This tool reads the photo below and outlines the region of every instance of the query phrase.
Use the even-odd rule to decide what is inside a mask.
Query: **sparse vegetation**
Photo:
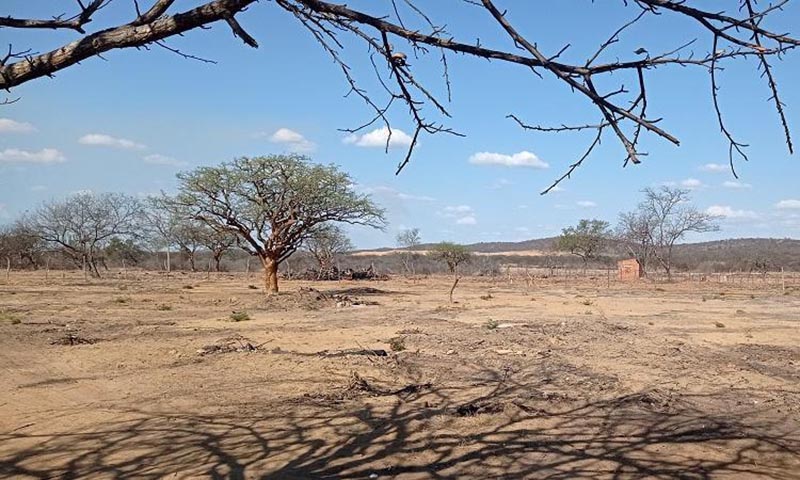
[[[16,325],[21,323],[21,319],[17,315],[10,312],[0,310],[0,323],[6,322],[12,325]]]
[[[397,336],[389,339],[388,343],[392,351],[397,352],[406,350],[405,337],[401,336]]]
[[[499,327],[499,323],[497,320],[489,318],[485,323],[484,326],[487,330],[494,330],[498,328]]]
[[[247,312],[243,311],[235,311],[237,312],[232,312],[229,316],[229,320],[233,322],[240,322],[252,320],[250,316]]]

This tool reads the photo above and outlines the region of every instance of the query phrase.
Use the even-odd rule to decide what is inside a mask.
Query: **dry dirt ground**
[[[13,273],[0,287],[0,478],[287,478],[474,479],[493,478],[800,478],[800,291],[712,284],[606,285],[606,278],[572,284],[542,280],[533,285],[466,277],[456,292],[457,304],[446,303],[446,278],[314,284],[324,294],[300,289],[309,283],[283,282],[283,294],[265,302],[256,277],[140,274],[126,279],[117,274],[87,282],[78,276]]]

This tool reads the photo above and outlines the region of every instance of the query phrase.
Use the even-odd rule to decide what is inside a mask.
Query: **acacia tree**
[[[43,241],[57,248],[78,267],[88,269],[89,273],[96,277],[100,276],[97,264],[106,245],[114,238],[136,238],[140,233],[139,225],[142,212],[142,203],[134,197],[117,193],[77,193],[63,200],[46,203],[23,217],[22,222],[28,232],[39,237]]]
[[[471,252],[464,246],[450,242],[441,242],[433,247],[428,254],[432,258],[445,264],[450,272],[453,276],[453,284],[450,289],[449,294],[449,301],[453,304],[453,294],[456,287],[460,280],[460,275],[459,266],[470,261],[472,256]]]
[[[271,155],[259,157],[242,157],[215,167],[201,167],[189,172],[178,174],[179,191],[174,200],[176,204],[190,212],[191,216],[215,229],[237,234],[239,246],[262,262],[266,292],[278,293],[278,266],[295,252],[319,225],[334,222],[364,225],[376,228],[385,227],[384,211],[375,204],[368,195],[357,193],[349,176],[334,165],[320,165],[311,163],[307,157],[296,155]]]
[[[288,13],[314,37],[339,68],[354,97],[363,100],[375,116],[353,132],[380,122],[389,128],[390,109],[404,106],[415,126],[408,152],[398,166],[398,172],[407,164],[421,134],[458,133],[440,123],[449,119],[448,104],[453,83],[448,70],[449,58],[457,54],[518,66],[520,74],[555,80],[554,84],[577,94],[595,114],[592,122],[579,121],[574,125],[529,125],[513,114],[508,116],[524,129],[539,132],[593,131],[588,148],[546,192],[581,166],[605,136],[613,138],[624,153],[624,164],[640,162],[639,142],[647,133],[679,146],[679,141],[652,108],[651,90],[645,87],[653,76],[668,68],[688,67],[710,77],[709,97],[722,134],[729,145],[731,169],[736,155],[746,158],[745,144],[736,139],[725,122],[718,97],[722,65],[734,60],[750,61],[753,73],[763,77],[790,153],[794,148],[772,63],[800,45],[800,40],[781,31],[780,21],[791,24],[795,12],[787,0],[764,5],[754,0],[742,0],[709,10],[702,0],[638,0],[626,2],[589,2],[580,9],[608,10],[613,24],[595,22],[604,30],[586,38],[605,38],[587,46],[574,36],[574,18],[565,18],[564,38],[546,38],[524,21],[535,17],[518,5],[498,7],[493,0],[464,0],[448,3],[447,14],[457,35],[436,21],[432,6],[420,0],[366,2],[355,7],[321,0],[276,0],[268,3],[255,0],[196,0],[189,5],[173,0],[131,0],[132,18],[123,22],[102,21],[104,8],[111,0],[85,0],[72,15],[57,11],[44,19],[9,17],[0,18],[0,28],[39,30],[43,36],[54,30],[72,31],[78,38],[63,44],[63,36],[53,35],[53,49],[38,54],[8,38],[12,46],[0,63],[0,89],[8,90],[37,78],[46,77],[114,49],[150,47],[164,48],[188,59],[211,61],[179,50],[165,43],[170,39],[223,21],[247,46],[258,47],[256,39],[238,22],[246,10],[278,9]],[[663,26],[664,32],[657,41],[675,46],[665,51],[655,51],[655,46],[638,44],[642,36],[626,36],[633,27],[653,29]],[[426,83],[428,58],[440,63],[444,81],[439,89]],[[378,93],[366,89],[355,72],[374,71]],[[492,31],[476,30],[481,15],[500,36],[495,38]],[[364,69],[352,68],[346,55],[352,51]],[[360,41],[368,51],[348,48]]]
[[[658,189],[648,188],[644,189],[645,199],[637,206],[637,211],[622,217],[634,220],[630,225],[634,228],[629,234],[633,238],[639,238],[643,246],[650,249],[650,253],[664,269],[670,279],[672,271],[672,257],[675,244],[689,233],[705,233],[719,230],[719,226],[714,222],[715,217],[699,210],[690,204],[690,194],[688,190],[666,186],[662,186]]]
[[[581,219],[577,226],[564,228],[556,243],[559,250],[566,251],[581,258],[583,261],[585,271],[588,260],[596,258],[599,253],[605,246],[610,236],[609,223],[605,221],[594,219]]]
[[[415,261],[420,255],[412,250],[421,244],[420,232],[418,228],[404,229],[396,235],[396,242],[398,246],[404,248],[404,250],[401,254],[401,260],[405,269],[408,274],[415,275],[416,273],[415,266],[416,268]]]
[[[311,230],[304,244],[307,251],[312,254],[318,263],[320,276],[325,272],[332,271],[337,256],[349,252],[354,248],[352,243],[342,228],[333,224],[326,223],[319,225]]]

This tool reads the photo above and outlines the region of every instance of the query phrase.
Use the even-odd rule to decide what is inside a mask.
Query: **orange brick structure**
[[[618,272],[619,280],[628,281],[637,280],[643,276],[643,274],[641,266],[637,260],[632,258],[618,261]]]

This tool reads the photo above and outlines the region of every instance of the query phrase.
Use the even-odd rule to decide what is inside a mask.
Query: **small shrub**
[[[113,302],[119,304],[125,304],[130,303],[131,299],[128,297],[118,297],[114,298]]]
[[[251,319],[251,318],[247,312],[232,312],[229,317],[231,321],[236,322],[247,321]]]
[[[489,319],[484,325],[485,328],[489,330],[493,330],[497,329],[499,325],[498,321],[493,319]]]
[[[479,299],[487,301],[493,299],[491,298],[495,298],[490,294],[492,293],[487,293],[486,295],[481,295]]]
[[[0,312],[0,321],[4,322],[8,322],[12,325],[16,325],[21,323],[21,319],[19,318],[15,315],[9,312],[1,311]]]
[[[258,290],[258,287],[255,285],[248,285],[248,287],[246,288],[253,290]]]
[[[172,306],[164,304],[160,305],[158,305],[157,308],[158,311],[170,311],[174,308]]]
[[[406,349],[405,342],[405,338],[400,336],[389,339],[388,343],[392,351],[398,352]]]
[[[194,288],[192,285],[185,285],[181,288],[188,290],[190,290]]]
[[[589,306],[593,305],[593,301],[589,299],[586,299],[581,302],[584,306]]]
[[[413,328],[405,329],[404,329],[397,332],[398,335],[411,334],[420,334],[424,333],[420,328],[416,327]]]

